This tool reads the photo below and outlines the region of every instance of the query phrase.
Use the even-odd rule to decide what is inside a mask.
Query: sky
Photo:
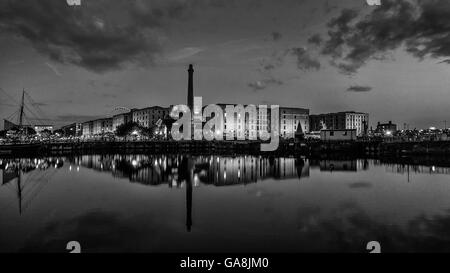
[[[309,108],[312,114],[352,110],[370,113],[370,123],[394,121],[401,129],[406,122],[411,128],[444,127],[444,120],[450,120],[449,108],[450,94],[450,0],[381,0],[381,5],[370,6],[366,0],[82,0],[80,6],[69,6],[66,0],[0,0],[0,119],[7,118],[17,112],[22,88],[33,98],[35,106],[42,110],[36,115],[46,120],[34,123],[49,123],[58,126],[116,114],[121,107],[138,108],[157,105],[166,106],[186,103],[188,65],[193,63],[195,71],[194,80],[195,96],[203,96],[203,103],[277,104],[281,106]]]

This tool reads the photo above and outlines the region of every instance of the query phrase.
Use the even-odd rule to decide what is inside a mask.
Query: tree
[[[140,127],[140,131],[142,135],[148,138],[152,138],[154,137],[154,133],[156,128],[156,126],[153,126],[149,128],[145,127]]]
[[[127,136],[131,135],[135,131],[139,133],[141,132],[141,127],[138,123],[134,122],[129,122],[131,123],[125,123],[118,126],[116,130],[116,135],[120,137],[124,137],[126,141]]]
[[[166,126],[167,130],[167,136],[169,136],[172,129],[172,124],[176,122],[176,120],[169,116],[167,116],[163,121],[163,125]]]

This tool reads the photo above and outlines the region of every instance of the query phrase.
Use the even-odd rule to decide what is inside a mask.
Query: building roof
[[[323,129],[320,131],[357,131],[357,129]]]
[[[142,111],[152,109],[158,109],[169,110],[170,108],[170,107],[154,106],[149,106],[151,107],[147,107],[140,109],[135,109],[131,112],[135,112]]]
[[[328,115],[345,114],[359,114],[368,115],[368,113],[352,111],[343,111],[339,112],[326,113],[318,114],[313,114],[310,116],[319,116]]]

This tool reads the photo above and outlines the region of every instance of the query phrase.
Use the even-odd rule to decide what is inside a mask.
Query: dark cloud
[[[85,122],[85,121],[98,119],[103,117],[105,116],[87,115],[69,114],[65,115],[61,115],[57,117],[57,120],[60,121],[69,123],[72,122]]]
[[[440,64],[445,63],[446,64],[450,64],[450,59],[445,59],[447,60],[444,60],[438,63]]]
[[[321,54],[331,57],[331,64],[339,68],[342,73],[353,74],[370,60],[383,60],[388,53],[403,46],[408,53],[421,60],[426,57],[439,58],[446,58],[450,56],[450,1],[442,0],[417,1],[397,0],[384,0],[381,5],[375,8],[365,16],[360,16],[357,11],[346,9],[342,11],[340,15],[329,22],[328,38],[325,42]]]
[[[277,41],[281,39],[282,38],[282,34],[278,32],[272,32],[272,37],[273,41]]]
[[[339,8],[337,7],[339,6],[333,5],[330,4],[330,0],[326,0],[328,1],[325,1],[323,9],[325,13],[326,14],[327,14]]]
[[[254,90],[252,91],[257,91],[265,89],[270,86],[275,86],[284,84],[283,83],[281,80],[273,78],[269,78],[271,79],[265,79],[256,81],[248,84],[248,88],[249,87]]]
[[[318,46],[320,46],[321,45],[323,40],[320,34],[316,34],[312,36],[308,39],[308,43]]]
[[[300,47],[296,48],[293,48],[291,52],[296,58],[297,63],[297,67],[302,70],[318,70],[322,67],[321,66],[320,62],[316,59],[310,56],[306,49]]]
[[[355,86],[351,86],[346,90],[349,92],[368,92],[372,90],[373,88],[369,86],[365,86],[353,85]]]
[[[354,189],[365,189],[373,187],[371,186],[373,185],[369,182],[366,182],[362,181],[360,182],[356,182],[349,184],[349,188]]]
[[[50,105],[47,103],[40,102],[36,102],[31,104],[34,106],[41,107]]]
[[[26,0],[7,0],[0,3],[0,29],[14,34],[26,39],[40,52],[46,54],[52,61],[77,65],[92,71],[101,72],[119,68],[128,63],[151,63],[156,55],[161,49],[162,36],[160,26],[165,17],[178,17],[181,8],[176,4],[181,1],[153,1],[151,9],[150,4],[139,1],[107,1],[103,0],[82,2],[82,7],[69,7],[65,1],[57,0],[44,0],[40,1]]]

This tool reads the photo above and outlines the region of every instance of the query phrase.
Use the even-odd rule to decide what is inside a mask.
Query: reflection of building
[[[221,186],[252,183],[269,178],[278,179],[286,179],[309,176],[309,165],[300,158],[267,158],[250,156],[231,158],[233,157],[223,157],[213,156],[209,158],[209,169],[206,177],[204,177],[207,183],[213,184],[217,186]]]
[[[355,160],[311,160],[311,168],[318,167],[320,168],[320,171],[332,171],[330,172],[336,171],[351,172],[355,172],[362,169],[366,169],[368,164],[361,160]]]
[[[219,186],[234,185],[252,183],[269,178],[282,180],[285,179],[309,177],[309,161],[299,158],[273,158],[250,156],[232,157],[210,156],[201,156],[194,159],[192,168],[182,164],[184,156],[158,156],[136,155],[85,155],[80,157],[80,161],[83,166],[100,171],[107,171],[112,172],[113,176],[118,177],[127,178],[131,181],[147,185],[154,185],[167,184],[171,187],[176,186],[178,187],[187,181],[186,173],[190,173],[189,167],[194,173],[193,180],[194,185],[199,185],[200,182]]]
[[[361,159],[311,159],[310,162],[311,169],[319,168],[320,171],[325,172],[354,172],[368,170],[369,168],[369,161]]]
[[[150,128],[156,125],[159,119],[164,120],[169,114],[169,108],[166,108],[158,106],[153,106],[155,107],[150,107],[142,109],[134,110],[132,113],[132,121],[137,123],[145,127]]]
[[[321,130],[320,132],[320,136],[321,140],[326,141],[343,141],[356,140],[357,136],[357,130],[355,129],[343,129],[341,130]]]
[[[335,130],[350,129],[356,129],[357,136],[364,135],[367,131],[369,120],[369,114],[365,113],[360,113],[352,111],[345,112],[331,113],[326,114],[312,115],[310,117],[310,131],[319,131],[323,129],[331,129]],[[327,128],[323,128],[324,125]]]

